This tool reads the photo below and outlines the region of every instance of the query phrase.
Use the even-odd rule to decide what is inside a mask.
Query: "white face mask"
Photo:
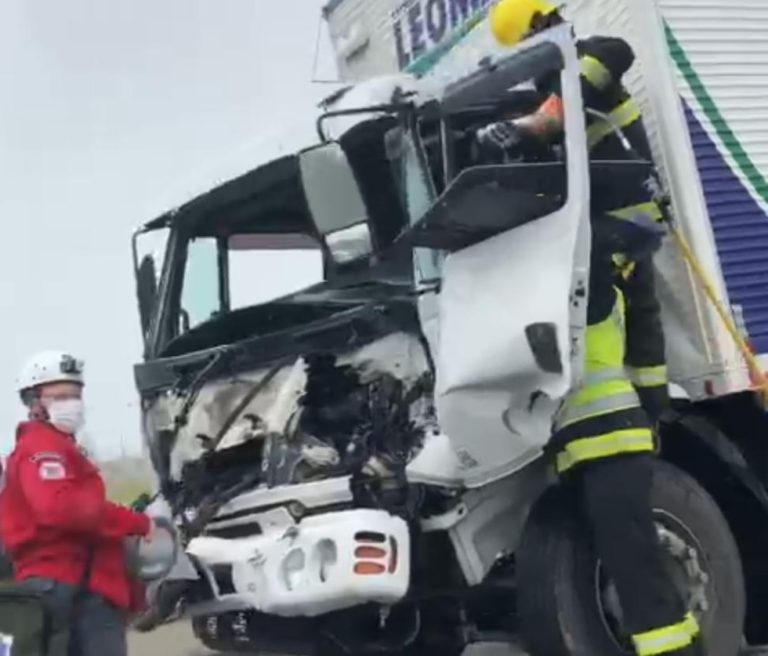
[[[85,415],[83,400],[77,399],[69,399],[67,400],[57,400],[52,402],[47,408],[48,419],[52,425],[62,432],[73,435],[77,433],[84,425]]]

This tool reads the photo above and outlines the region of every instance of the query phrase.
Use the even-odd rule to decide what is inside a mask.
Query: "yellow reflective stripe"
[[[630,220],[639,215],[643,214],[655,221],[662,221],[664,217],[660,207],[656,202],[651,201],[629,206],[607,212],[607,214],[615,218],[623,220]]]
[[[640,406],[634,386],[628,378],[624,369],[609,368],[586,373],[582,386],[575,390],[567,400],[558,422],[560,428],[578,421],[612,412]]]
[[[630,395],[634,394],[634,386],[625,374],[621,379],[616,379],[578,388],[573,394],[572,398],[568,400],[567,404],[571,407],[584,407],[598,403],[608,397],[613,397],[621,395]]]
[[[557,457],[557,466],[558,472],[562,473],[581,463],[628,453],[653,452],[655,448],[652,432],[649,428],[637,428],[617,431],[593,437],[575,440],[567,444]]]
[[[624,367],[625,317],[625,298],[619,289],[615,287],[617,297],[611,315],[601,322],[587,327],[587,337],[586,372],[580,387],[572,391],[557,418],[554,429],[559,430],[574,423],[605,414],[640,406],[634,387],[627,377]]]
[[[629,366],[625,369],[608,368],[588,373],[585,376],[583,385],[568,399],[557,418],[555,426],[558,431],[576,423],[614,412],[640,407],[640,402],[634,387],[646,388],[666,385],[668,381],[666,364],[660,366],[635,368]]]
[[[610,413],[640,407],[640,402],[634,386],[623,372],[621,378],[617,378],[587,385],[578,389],[568,398],[556,420],[556,430],[562,429],[575,423]]]
[[[690,612],[682,622],[669,626],[633,636],[633,640],[638,656],[655,656],[675,651],[689,646],[700,631],[699,625],[695,617]]]
[[[638,387],[652,387],[666,385],[668,381],[667,369],[666,364],[652,367],[627,367],[627,375],[634,385]]]
[[[614,133],[615,128],[623,128],[628,126],[641,117],[641,110],[631,98],[608,114],[612,122],[603,120],[599,120],[587,127],[587,133],[588,143],[590,150],[608,136]]]
[[[609,367],[586,372],[582,385],[583,388],[607,382],[626,379],[626,370],[622,367]]]
[[[613,78],[609,69],[598,59],[589,55],[585,55],[581,57],[581,73],[591,85],[600,90],[604,90],[613,82]]]
[[[556,423],[556,430],[561,430],[576,423],[595,418],[607,414],[640,407],[640,403],[636,393],[633,388],[632,391],[605,397],[590,403],[571,406],[567,405],[558,416]]]

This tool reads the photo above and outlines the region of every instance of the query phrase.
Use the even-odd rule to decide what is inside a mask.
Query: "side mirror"
[[[334,262],[341,265],[357,261],[370,256],[374,252],[368,223],[362,223],[328,234],[325,240]]]
[[[303,186],[309,209],[316,227],[323,239],[334,262],[339,265],[346,265],[369,257],[373,252],[373,244],[365,202],[345,153],[338,143],[330,142],[300,154],[300,168]]]
[[[157,281],[155,263],[154,258],[150,255],[145,255],[140,263],[137,274],[137,289],[140,319],[143,334],[146,335],[149,329],[157,293]]]

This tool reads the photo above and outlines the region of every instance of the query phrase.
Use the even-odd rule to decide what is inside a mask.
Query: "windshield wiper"
[[[213,354],[209,362],[186,387],[176,390],[181,394],[186,395],[184,404],[179,412],[174,419],[173,442],[177,437],[179,431],[186,425],[190,411],[198,397],[200,392],[210,377],[216,373],[217,367],[226,359],[234,355],[235,349],[225,347]]]

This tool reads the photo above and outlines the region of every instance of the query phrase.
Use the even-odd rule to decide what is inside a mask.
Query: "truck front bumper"
[[[370,602],[391,605],[403,599],[407,592],[410,578],[410,534],[405,521],[384,511],[360,509],[327,513],[306,518],[298,524],[285,528],[267,529],[263,534],[229,539],[203,536],[192,540],[187,550],[197,561],[203,577],[208,579],[213,598],[188,608],[192,615],[213,614],[235,610],[254,609],[263,613],[286,617],[312,617]]]

